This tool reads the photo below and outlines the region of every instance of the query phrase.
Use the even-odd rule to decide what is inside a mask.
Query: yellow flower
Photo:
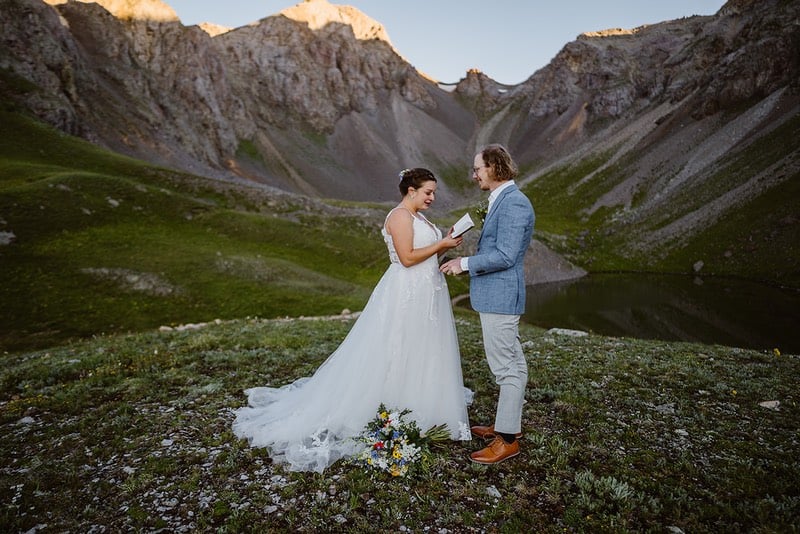
[[[380,418],[384,420],[388,418],[388,413],[384,411],[380,413]]]
[[[781,354],[779,349],[774,347],[773,352],[775,356],[780,356]]]
[[[401,471],[399,467],[395,465],[392,465],[390,469],[390,472],[392,476],[399,476],[401,473]]]
[[[731,389],[731,393],[733,396],[737,395],[737,392],[734,388],[732,391]]]
[[[395,448],[393,452],[393,456],[394,458],[399,459],[402,457],[402,454],[399,448]]]

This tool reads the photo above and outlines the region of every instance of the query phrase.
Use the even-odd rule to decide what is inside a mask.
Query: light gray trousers
[[[494,425],[496,432],[513,434],[521,431],[521,417],[528,374],[527,363],[519,339],[519,315],[511,315],[488,313],[480,313],[485,354],[490,368],[500,389]]]

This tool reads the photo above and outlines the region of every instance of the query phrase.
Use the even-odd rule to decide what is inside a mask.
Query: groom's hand
[[[440,266],[440,272],[446,274],[457,275],[462,273],[461,264],[461,258],[459,257],[454,259],[447,261]]]

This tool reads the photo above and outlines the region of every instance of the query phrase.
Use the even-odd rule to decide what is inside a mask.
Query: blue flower
[[[355,439],[365,446],[354,460],[358,464],[368,468],[373,472],[384,472],[394,476],[405,476],[412,472],[413,464],[431,453],[428,446],[431,441],[430,436],[422,434],[415,421],[404,418],[411,410],[387,410],[385,406],[381,403],[377,416],[366,425],[364,431]],[[392,424],[386,424],[390,419]]]

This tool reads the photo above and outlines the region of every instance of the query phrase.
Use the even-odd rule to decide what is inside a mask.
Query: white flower
[[[422,433],[413,419],[403,419],[411,410],[388,410],[381,403],[376,417],[367,424],[363,432],[355,439],[364,445],[353,461],[372,470],[387,472],[393,476],[405,476],[413,471],[413,464],[430,453],[428,446],[432,438]],[[432,427],[446,433],[446,425],[441,425],[442,428]]]

